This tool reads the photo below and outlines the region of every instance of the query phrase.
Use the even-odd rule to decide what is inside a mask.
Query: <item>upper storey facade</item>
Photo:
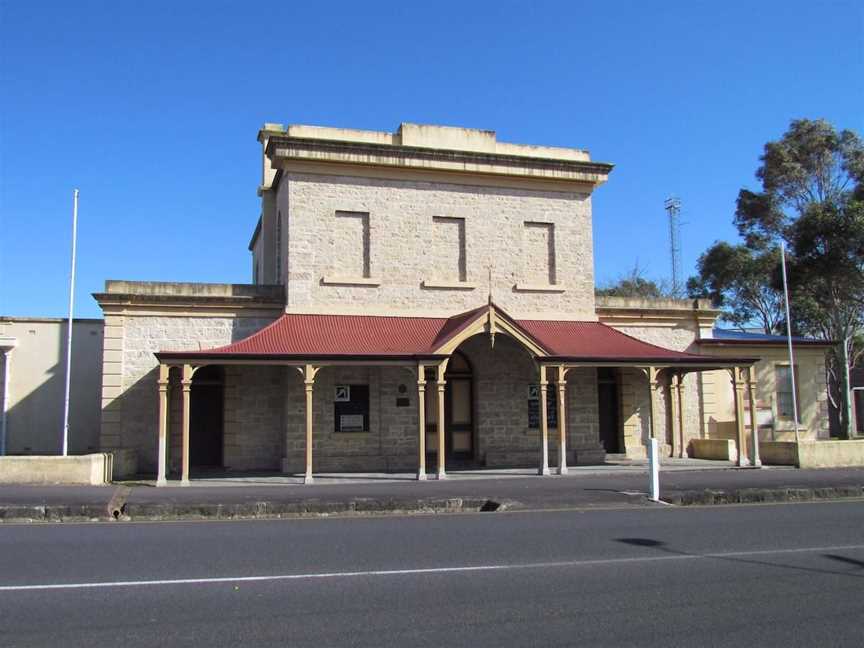
[[[607,179],[611,165],[592,162],[586,150],[518,145],[498,142],[493,131],[405,124],[394,133],[268,124],[258,134],[263,147],[261,196],[263,213],[251,243],[255,283],[279,283],[285,285],[287,311],[448,316],[480,305],[491,291],[496,302],[515,317],[595,320],[591,192]]]

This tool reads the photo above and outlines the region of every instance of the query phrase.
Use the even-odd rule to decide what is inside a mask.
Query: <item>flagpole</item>
[[[790,372],[792,391],[793,411],[793,415],[796,445],[800,442],[797,396],[794,359],[791,329],[791,323],[788,288],[785,255],[785,244],[781,240],[781,263],[783,283],[787,333],[787,338],[790,367]]]
[[[73,189],[73,211],[72,234],[71,265],[69,299],[69,313],[67,327],[66,364],[62,446],[62,455],[66,457],[68,453],[69,421],[71,377],[72,338],[76,260],[78,204],[79,189]]]

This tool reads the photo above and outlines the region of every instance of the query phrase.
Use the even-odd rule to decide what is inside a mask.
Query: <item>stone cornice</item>
[[[356,142],[290,137],[284,136],[270,136],[265,153],[277,167],[291,161],[304,161],[430,171],[438,171],[479,174],[562,182],[585,186],[595,187],[606,181],[614,165],[587,161],[557,159],[472,151],[463,151]]]
[[[112,314],[130,312],[153,314],[198,311],[211,315],[241,311],[281,312],[286,304],[283,286],[236,284],[212,284],[116,281],[108,280],[106,284],[106,291],[92,294],[104,312]]]

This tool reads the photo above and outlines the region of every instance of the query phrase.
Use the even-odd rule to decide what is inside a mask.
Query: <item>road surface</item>
[[[0,525],[0,645],[7,646],[226,646],[275,644],[297,646],[734,646],[860,646],[864,637],[864,501],[811,504],[469,514],[416,517],[210,522]]]

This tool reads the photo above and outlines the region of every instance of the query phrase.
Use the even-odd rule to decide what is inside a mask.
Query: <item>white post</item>
[[[649,499],[653,501],[658,502],[660,498],[659,489],[659,467],[658,444],[658,440],[652,437],[649,441]]]
[[[781,240],[781,263],[784,294],[785,309],[787,332],[788,352],[789,356],[793,406],[793,415],[796,445],[800,442],[796,383],[794,359],[792,343],[790,310],[785,258],[785,244]]]
[[[6,429],[8,402],[9,384],[9,366],[11,355],[11,349],[0,347],[0,357],[3,361],[3,391],[0,395],[0,425],[0,456],[5,456],[6,452]]]
[[[68,453],[69,419],[71,375],[72,335],[73,322],[74,292],[76,260],[78,202],[79,189],[73,189],[73,213],[70,281],[69,302],[69,312],[67,330],[66,366],[62,444],[62,455],[66,457]]]

